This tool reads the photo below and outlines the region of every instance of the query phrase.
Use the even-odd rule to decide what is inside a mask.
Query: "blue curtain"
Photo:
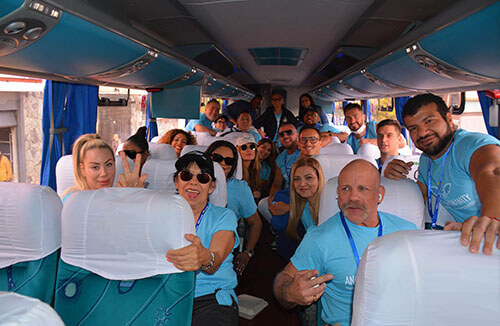
[[[335,110],[336,106],[335,103],[337,102],[332,102],[331,110],[332,112],[332,123],[335,125],[336,124],[335,119]]]
[[[49,186],[56,191],[55,167],[59,158],[64,154],[70,154],[73,142],[81,135],[85,133],[95,133],[96,129],[97,115],[97,108],[98,90],[97,86],[93,86],[72,84],[47,80],[45,85],[43,104],[43,115],[42,124],[43,142],[41,172],[40,184]]]
[[[493,104],[493,100],[490,98],[486,96],[484,91],[478,91],[478,96],[482,111],[485,122],[486,127],[489,135],[496,137],[498,136],[498,127],[491,127],[489,124],[489,107]]]
[[[371,108],[369,100],[362,100],[361,103],[361,105],[363,109],[364,113],[366,116],[366,120],[367,122],[371,121]]]
[[[394,100],[394,108],[396,112],[396,117],[398,121],[401,125],[402,126],[401,133],[405,136],[403,137],[407,138],[407,135],[406,128],[403,128],[404,124],[402,116],[402,110],[404,106],[410,98],[411,97],[396,97]]]
[[[347,101],[343,101],[342,104],[342,109],[347,105],[350,103]],[[345,119],[345,115],[344,117],[344,121],[343,124],[346,125],[347,125],[347,123]]]
[[[146,113],[147,133],[147,137],[148,141],[152,141],[150,140],[158,135],[158,128],[156,120],[152,113],[151,96],[150,92],[149,94],[148,92],[147,104]]]

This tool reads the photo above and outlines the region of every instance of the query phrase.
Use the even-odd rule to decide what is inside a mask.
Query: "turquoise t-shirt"
[[[333,325],[338,322],[343,326],[349,326],[351,323],[352,305],[357,267],[350,243],[342,224],[339,212],[318,227],[314,227],[308,230],[292,258],[291,262],[297,270],[318,270],[320,276],[329,273],[334,274],[334,279],[328,282],[324,293],[321,298],[321,302],[323,309],[321,317],[324,322]],[[378,237],[378,227],[366,227],[354,224],[346,218],[346,222],[352,235],[360,257],[370,242]],[[408,230],[417,229],[414,224],[388,213],[378,212],[383,226],[383,235],[402,230]]]
[[[477,194],[475,184],[470,174],[469,169],[470,160],[475,151],[481,147],[486,145],[493,144],[500,146],[500,141],[492,136],[485,134],[470,132],[460,129],[455,131],[454,136],[454,142],[446,160],[443,175],[440,199],[440,204],[445,207],[457,222],[463,222],[471,216],[480,216],[481,210],[481,203]],[[444,154],[440,158],[431,161],[431,189],[434,203],[437,193],[438,185]],[[420,157],[418,173],[418,180],[426,185],[427,183],[427,173],[429,161],[429,157],[424,154]]]
[[[313,226],[316,226],[316,223],[314,221],[310,212],[309,205],[308,201],[305,206],[301,217],[301,221],[306,231],[308,231],[309,228]]]
[[[243,218],[247,218],[251,216],[256,213],[257,209],[253,195],[251,190],[246,181],[232,178],[227,181],[227,208],[231,209],[236,215],[237,219]]]
[[[281,113],[278,115],[274,114],[274,115],[276,119],[276,131],[273,140],[273,142],[278,142],[279,144],[279,129],[280,121],[282,113]],[[280,147],[280,144],[279,145]]]
[[[276,159],[276,163],[277,165],[280,169],[284,180],[285,180],[286,184],[285,188],[289,188],[289,180],[293,164],[296,162],[300,155],[300,151],[296,150],[294,153],[290,154],[285,150],[279,154]]]
[[[212,126],[212,122],[207,118],[205,114],[201,114],[199,120],[190,120],[188,124],[186,125],[184,129],[187,131],[195,131],[195,126],[199,124],[206,127],[211,130],[213,130]]]
[[[365,134],[362,138],[371,139],[377,139],[376,127],[376,123],[375,121],[371,121],[366,124]],[[353,133],[350,133],[348,137],[346,142],[352,147],[354,154],[357,154],[358,151],[360,146],[359,145],[359,139],[355,138]]]
[[[317,129],[321,132],[329,132],[329,131],[333,133],[341,133],[341,131],[334,127],[328,124],[318,124]]]
[[[221,305],[232,305],[231,296],[237,301],[236,295],[234,289],[237,285],[237,277],[233,267],[233,256],[232,250],[214,274],[208,274],[201,271],[196,271],[195,288],[195,298],[205,295],[215,293],[216,290],[220,289],[216,294],[217,302]],[[239,237],[237,231],[237,220],[233,211],[229,209],[209,204],[196,233],[205,248],[209,248],[210,243],[214,234],[219,231],[232,231],[234,234],[234,244],[233,249],[239,247]]]
[[[253,135],[255,139],[255,141],[256,143],[262,139],[261,135],[257,132],[256,132],[253,130],[249,130],[249,133]]]
[[[264,180],[269,181],[270,176],[271,172],[271,168],[265,161],[261,163],[261,169],[259,174],[259,178]]]

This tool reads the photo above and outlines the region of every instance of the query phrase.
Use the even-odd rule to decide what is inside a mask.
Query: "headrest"
[[[375,166],[377,166],[376,161],[368,157],[357,155],[337,154],[335,155],[321,154],[314,157],[317,159],[321,166],[326,180],[338,176],[343,167],[352,161],[356,159],[365,159],[371,163]]]
[[[357,153],[358,155],[362,155],[367,156],[375,160],[379,158],[380,158],[380,151],[377,145],[367,143],[360,146]]]
[[[43,325],[64,326],[64,323],[54,309],[47,304],[37,299],[12,292],[0,292],[0,319],[3,325],[33,326],[38,325]]]
[[[211,136],[209,132],[198,132],[192,131],[191,133],[195,135],[197,142],[197,144],[207,146],[218,139],[217,137]]]
[[[376,239],[366,249],[361,260],[355,282],[352,325],[374,326],[379,325],[498,325],[500,313],[500,250],[494,247],[492,256],[469,253],[467,247],[460,246],[460,232],[421,230],[395,232]]]
[[[180,156],[184,156],[183,155],[192,151],[198,151],[205,152],[208,147],[208,145],[185,145],[185,146],[182,150]]]
[[[420,157],[420,155],[410,155],[406,156],[402,155],[397,155],[399,156],[392,156],[384,162],[383,166],[382,167],[382,176],[389,162],[393,160],[393,159],[397,159],[401,160],[405,162],[412,162],[414,163],[407,177],[413,181],[417,181],[418,177],[418,169]]]
[[[383,201],[379,206],[378,210],[395,215],[415,224],[419,228],[423,228],[425,207],[421,193],[416,183],[410,180],[391,180],[382,176],[381,183],[385,188],[386,192]],[[337,213],[339,209],[337,202],[337,192],[338,178],[336,177],[327,181],[323,190],[320,201],[320,207],[319,211],[318,224],[322,223]]]
[[[166,260],[167,250],[180,248],[191,244],[183,236],[188,233],[195,234],[193,213],[189,205],[181,196],[164,191],[154,191],[146,189],[128,188],[106,188],[93,191],[82,191],[74,193],[65,203],[62,214],[62,243],[61,259],[68,264],[88,270],[105,278],[113,280],[125,280],[147,278],[155,275],[182,272]]]
[[[331,154],[338,155],[353,155],[354,153],[351,146],[345,143],[336,143],[332,141],[332,143],[325,147],[320,149],[320,154],[324,154],[333,155]],[[336,137],[332,137],[332,139],[339,139]]]
[[[150,142],[151,143],[158,143],[158,140],[162,137],[160,136],[156,136],[152,138]]]
[[[21,262],[37,260],[46,257],[58,249],[61,244],[61,216],[62,204],[60,198],[50,187],[20,183],[0,182],[0,269]]]
[[[338,137],[334,136],[332,136],[332,140],[330,144],[341,144],[341,142]]]
[[[227,135],[221,137],[217,137],[216,140],[225,140],[232,143],[233,145],[237,146],[237,140],[241,137],[252,137],[254,136],[249,133],[241,132],[233,132],[226,134]],[[252,139],[254,139],[253,142],[255,142],[255,138]]]
[[[73,164],[73,159],[72,155],[64,155],[57,161],[56,168],[56,178],[57,194],[62,195],[66,189],[72,187],[76,185],[74,177]]]
[[[153,143],[149,143],[149,147],[150,155],[151,159],[159,159],[168,160],[177,159],[177,154],[174,149],[170,144]]]
[[[175,185],[173,179],[173,177],[176,171],[175,166],[175,160],[158,160],[152,159],[147,161],[143,167],[142,173],[147,175],[148,189],[159,190],[166,190],[170,192],[175,192]],[[220,165],[214,162],[214,168],[216,180],[216,186],[214,192],[209,197],[210,202],[216,206],[225,207],[227,203],[227,191],[224,171]]]

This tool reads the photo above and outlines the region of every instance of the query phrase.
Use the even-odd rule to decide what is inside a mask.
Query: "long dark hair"
[[[147,127],[143,126],[141,126],[134,135],[130,136],[126,141],[129,141],[133,143],[141,149],[144,153],[148,153],[149,155],[149,145],[147,139]]]
[[[232,151],[234,159],[234,163],[226,179],[229,180],[233,175],[236,170],[238,161],[238,152],[235,146],[231,143],[227,141],[223,140],[219,140],[214,142],[209,146],[205,152],[209,157],[211,157],[213,152],[218,148],[221,147],[226,147],[230,149]]]
[[[267,163],[270,168],[271,172],[270,173],[269,180],[261,185],[261,191],[263,197],[265,195],[263,194],[268,194],[274,179],[277,165],[276,164],[276,158],[278,154],[277,149],[275,145],[270,138],[262,138],[258,143],[258,147],[263,144],[267,143],[271,145],[271,150],[270,154],[263,162]]]

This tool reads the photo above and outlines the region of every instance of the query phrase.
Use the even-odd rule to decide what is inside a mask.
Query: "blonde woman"
[[[257,145],[254,137],[250,134],[245,134],[237,139],[236,144],[242,160],[243,166],[243,174],[242,179],[246,181],[250,187],[252,191],[254,198],[258,199],[261,197],[260,188],[260,172],[261,168],[257,149]]]
[[[299,221],[301,221],[306,231],[312,226],[318,225],[318,216],[321,194],[325,184],[325,181],[322,169],[318,161],[313,158],[307,157],[305,158],[300,158],[294,165],[291,172],[290,193],[290,217],[287,225],[286,232],[289,237],[298,240],[302,240],[297,231]]]

